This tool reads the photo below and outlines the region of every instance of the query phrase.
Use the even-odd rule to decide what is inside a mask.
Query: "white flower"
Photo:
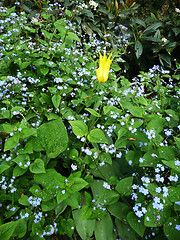
[[[164,43],[168,41],[167,40],[166,38],[162,38],[162,40]]]
[[[96,1],[90,0],[89,2],[89,6],[90,4],[94,9],[95,11],[98,5],[98,3],[94,2]]]
[[[72,171],[73,169],[74,171],[77,170],[77,166],[73,164],[71,164]]]
[[[180,13],[180,9],[179,8],[175,8],[175,11],[178,13]]]
[[[38,22],[38,19],[34,17],[32,17],[31,22],[33,23]]]

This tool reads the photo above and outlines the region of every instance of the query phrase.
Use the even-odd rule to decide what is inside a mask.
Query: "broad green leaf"
[[[157,133],[160,133],[163,129],[164,128],[163,125],[165,121],[164,119],[159,117],[159,118],[152,119],[148,124],[147,127],[148,129],[153,130]]]
[[[134,213],[135,212],[129,212],[127,216],[127,220],[129,224],[132,228],[133,229],[142,237],[143,237],[146,227],[145,225],[144,227],[144,221],[136,216]]]
[[[19,154],[16,158],[11,161],[15,162],[20,168],[24,169],[27,169],[28,166],[27,163],[30,159],[28,154]]]
[[[175,160],[171,161],[166,161],[162,160],[163,163],[167,166],[179,172],[180,172],[180,168],[179,163],[177,165]]]
[[[55,194],[56,194],[57,190],[64,189],[65,185],[65,177],[64,177],[54,169],[48,169],[47,168],[46,173],[36,174],[34,176],[34,181],[38,184],[39,184],[43,187],[43,191],[38,185],[33,185],[35,186],[31,187],[29,191],[33,193],[33,195],[37,197],[42,198],[43,201],[47,201],[54,198]],[[58,187],[59,185],[59,189]]]
[[[20,197],[18,201],[19,203],[20,204],[26,206],[30,205],[29,201],[28,200],[28,196],[23,194],[21,197],[21,199]]]
[[[52,100],[53,104],[56,109],[59,107],[61,99],[61,96],[56,94],[52,97]]]
[[[170,161],[175,159],[175,155],[173,150],[172,147],[168,146],[161,146],[163,147],[159,147],[158,150],[159,154],[159,158],[160,158]]]
[[[71,237],[74,232],[74,227],[75,225],[73,219],[69,218],[66,220],[67,219],[62,219],[61,221],[61,225],[65,233],[70,237]]]
[[[176,216],[172,216],[174,217],[169,217],[165,224],[164,223],[163,229],[166,236],[168,236],[168,240],[179,240],[179,230],[176,229],[177,225],[180,225],[180,219]]]
[[[14,177],[18,177],[22,175],[27,172],[28,168],[24,169],[23,169],[18,166],[16,166],[13,170],[13,175]]]
[[[62,202],[68,198],[70,194],[69,192],[65,190],[65,192],[64,192],[60,189],[58,189],[57,192],[56,196],[57,198],[57,202],[58,204]]]
[[[69,197],[68,197],[64,200],[64,204],[65,203],[71,207],[73,209],[71,210],[78,209],[79,209],[79,207],[81,203],[81,197],[82,197],[80,192],[76,192],[71,194],[70,193]]]
[[[93,234],[93,233],[95,226],[95,219],[91,220],[85,220],[81,221],[81,210],[74,210],[76,211],[72,211],[73,218],[75,223],[76,229],[78,233],[82,240],[86,240],[90,238]]]
[[[103,189],[105,190],[100,194],[99,195],[99,199],[98,197],[97,203],[102,204],[104,201],[105,200],[107,205],[109,205],[113,204],[118,201],[120,196],[119,195],[116,191],[112,190]]]
[[[41,70],[40,71],[44,76],[48,74],[49,70],[49,68],[43,67],[39,69]]]
[[[113,223],[111,218],[108,212],[107,215],[101,219],[99,220],[101,221],[96,221],[95,229],[94,231],[95,235],[95,239],[98,240],[113,240]]]
[[[85,108],[85,110],[92,114],[93,116],[97,117],[101,117],[101,116],[98,112],[93,109],[89,108]]]
[[[121,222],[120,220],[116,218],[115,221],[116,226],[117,228],[118,234],[120,238],[121,239],[126,240],[124,239],[129,240],[139,240],[139,236],[138,238],[135,233],[130,226],[126,223]]]
[[[84,179],[76,177],[71,177],[71,176],[67,179],[70,181],[71,185],[69,190],[67,190],[73,192],[71,193],[77,192],[86,187],[88,184]]]
[[[143,162],[142,162],[138,165],[141,167],[156,167],[157,164],[158,154],[157,150],[148,150],[150,151],[146,152],[142,158],[143,160],[144,158]]]
[[[0,164],[0,174],[7,170],[9,167],[10,169],[10,165],[5,162],[5,163]]]
[[[169,195],[168,196],[171,202],[179,202],[180,200],[180,186],[172,187],[171,185],[169,188],[168,186],[168,191]]]
[[[40,151],[44,150],[47,152],[47,156],[50,158],[55,158],[62,152],[67,148],[68,138],[67,132],[65,127],[61,119],[59,117],[59,119],[46,123],[42,124],[37,131],[38,134],[36,138],[35,137],[32,139],[34,151]]]
[[[119,148],[127,147],[126,146],[128,142],[127,137],[123,136],[123,137],[118,138],[115,143],[115,147],[118,149]]]
[[[145,215],[144,221],[144,225],[148,227],[159,227],[163,225],[167,220],[169,217],[171,213],[171,209],[169,205],[164,205],[164,206],[163,210],[161,210],[153,208],[153,206],[151,202],[147,207],[147,211]]]
[[[48,201],[44,201],[41,203],[41,207],[43,212],[50,211],[54,209],[55,209],[56,205],[57,207],[57,203],[56,199],[52,199]]]
[[[20,133],[20,138],[25,139],[29,138],[31,136],[37,136],[37,130],[32,128],[23,128],[21,132]]]
[[[128,130],[125,128],[121,127],[119,131],[118,132],[118,138],[120,138],[125,135],[126,135],[126,134]]]
[[[129,177],[125,178],[119,181],[119,182],[116,187],[116,190],[123,196],[128,196],[130,195],[132,191],[132,187],[133,177]]]
[[[122,221],[122,222],[126,222],[127,220],[127,215],[131,210],[131,208],[125,203],[121,202],[117,202],[109,206],[108,207],[108,211],[114,216],[118,219]]]
[[[128,107],[127,107],[131,114],[136,117],[142,118],[143,115],[141,114],[143,113],[141,108],[136,106],[128,105]]]
[[[18,223],[18,221],[11,221],[13,222],[9,222],[4,224],[0,226],[0,239],[5,240],[9,240],[14,232]]]
[[[90,218],[91,215],[93,210],[92,207],[86,206],[88,205],[83,205],[81,209],[81,221],[85,220]]]
[[[20,239],[25,236],[27,229],[27,224],[25,220],[24,219],[20,219],[16,222],[18,223],[14,232],[13,237],[17,237],[15,238]]]
[[[82,121],[76,120],[74,121],[69,121],[70,124],[72,128],[73,132],[76,136],[80,136],[81,137],[86,136],[88,132],[88,128],[87,125]]]
[[[12,149],[17,146],[17,145],[19,141],[19,134],[17,134],[13,135],[13,136],[8,138],[5,143],[4,150],[5,151],[11,150]]]
[[[89,134],[88,135],[88,140],[93,143],[104,143],[108,144],[108,142],[103,131],[100,129],[96,129],[98,128],[91,130]]]
[[[44,161],[41,159],[37,159],[32,163],[31,164],[29,168],[32,173],[45,173],[46,172],[44,166]]]
[[[67,37],[73,41],[74,40],[80,42],[81,42],[80,38],[74,33],[72,32],[68,32],[68,33]]]
[[[103,152],[102,152],[100,156],[100,160],[103,162],[104,160],[104,162],[109,164],[112,165],[112,159],[109,153]]]
[[[176,144],[178,148],[179,150],[180,148],[180,138],[174,137]]]

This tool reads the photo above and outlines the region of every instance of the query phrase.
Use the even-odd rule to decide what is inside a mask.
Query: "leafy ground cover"
[[[5,1],[0,9],[0,100],[0,212],[0,239],[84,239],[108,240],[119,239],[164,239],[179,240],[180,222],[179,216],[180,206],[180,187],[179,183],[180,169],[180,114],[179,61],[175,54],[179,46],[179,9],[175,7],[161,13],[157,12],[145,13],[146,5],[139,5],[132,1],[55,1],[57,2],[33,1],[11,2],[12,6]],[[104,57],[99,62],[99,56]],[[140,12],[144,13],[142,18]],[[144,62],[145,57],[148,61]]]

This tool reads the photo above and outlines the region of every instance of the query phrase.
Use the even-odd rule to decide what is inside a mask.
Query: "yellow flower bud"
[[[107,81],[109,73],[110,67],[111,64],[113,59],[110,59],[112,55],[112,52],[110,55],[108,59],[105,52],[103,58],[100,52],[99,67],[96,71],[97,78],[100,83],[103,83]]]

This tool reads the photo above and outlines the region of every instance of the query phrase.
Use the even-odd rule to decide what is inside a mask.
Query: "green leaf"
[[[44,201],[41,203],[41,207],[43,212],[50,211],[54,209],[55,209],[56,205],[57,207],[57,203],[56,199],[52,199],[48,201]]]
[[[172,147],[168,146],[161,146],[163,147],[159,147],[158,150],[159,154],[159,158],[161,158],[167,160],[173,160],[175,159],[175,155],[173,150]]]
[[[59,119],[46,123],[42,124],[37,131],[38,134],[36,138],[35,137],[32,139],[33,147],[35,151],[40,151],[44,150],[47,152],[47,156],[50,158],[55,158],[62,152],[67,148],[68,139],[68,135],[65,127],[61,119],[59,117]]]
[[[128,142],[127,138],[125,137],[121,137],[117,139],[115,143],[115,147],[118,149],[119,148],[127,147],[126,146]]]
[[[166,161],[162,160],[163,163],[167,166],[179,172],[180,172],[180,168],[179,164],[177,165],[176,166],[176,161],[175,160],[171,161]]]
[[[94,234],[95,232],[95,239],[98,240],[113,240],[113,223],[111,218],[108,212],[107,214],[104,218],[99,221],[96,222],[95,229]]]
[[[59,186],[59,187],[58,191],[61,187],[62,190],[65,186],[65,177],[64,177],[54,169],[48,169],[47,168],[46,173],[36,174],[34,176],[34,181],[38,184],[42,185],[43,186],[43,190],[37,185],[30,188],[30,192],[32,192],[34,196],[42,198],[43,201],[47,201],[54,198],[55,194],[56,194],[57,188],[55,187]]]
[[[82,137],[87,135],[88,133],[88,129],[87,125],[82,121],[76,120],[74,121],[69,121],[70,124],[72,128],[73,132],[76,136],[78,136]]]
[[[132,187],[133,177],[129,177],[125,178],[119,181],[119,182],[116,187],[116,190],[123,196],[128,196],[130,195],[132,191]]]
[[[172,216],[174,217],[169,217],[167,221],[166,222],[163,227],[164,233],[167,237],[168,235],[168,240],[179,240],[179,230],[176,229],[176,226],[179,225],[180,225],[180,219],[176,216]]]
[[[74,33],[72,32],[68,32],[68,33],[67,37],[71,40],[73,41],[74,40],[80,42],[81,42],[80,38]]]
[[[49,70],[49,68],[40,68],[40,71],[44,76],[48,74]]]
[[[33,28],[28,27],[27,25],[23,25],[23,29],[28,32],[31,33],[37,33],[37,30]]]
[[[121,202],[117,202],[109,206],[108,207],[108,211],[114,216],[118,219],[122,221],[122,222],[126,222],[127,220],[127,215],[131,210],[131,208],[125,203]]]
[[[154,149],[150,150],[143,155],[145,156],[141,157],[144,159],[143,162],[142,162],[138,165],[141,167],[155,167],[157,164],[158,154],[157,150],[152,150]],[[157,158],[156,156],[157,154]]]
[[[180,186],[173,187],[171,186],[167,188],[169,189],[168,190],[169,196],[168,196],[171,202],[179,202],[180,200]]]
[[[169,205],[164,205],[164,206],[163,210],[161,210],[153,208],[153,203],[150,203],[147,208],[147,211],[145,215],[144,221],[144,225],[148,227],[159,227],[161,226],[166,222],[169,217],[171,213],[171,209]]]
[[[93,208],[86,205],[83,205],[81,209],[81,221],[85,220],[90,218],[91,215],[93,210],[91,209]]]
[[[125,128],[121,127],[119,131],[118,132],[118,138],[120,138],[125,135],[126,135],[126,134],[128,130]]]
[[[71,210],[78,209],[79,209],[79,207],[81,203],[81,194],[80,192],[77,192],[70,194],[69,197],[68,197],[64,200],[64,204],[65,203],[71,207],[73,209]]]
[[[174,137],[174,139],[178,148],[179,150],[180,148],[180,138]]]
[[[29,154],[19,154],[16,158],[11,161],[15,162],[20,168],[25,169],[27,169],[28,165],[27,166],[23,166],[26,164],[27,164],[27,163],[30,159],[28,155]]]
[[[13,222],[9,222],[4,224],[0,226],[0,239],[5,240],[9,240],[14,232],[18,223],[18,221],[11,221]]]
[[[93,109],[89,108],[85,108],[85,110],[92,114],[93,116],[97,117],[101,117],[101,116],[98,112]]]
[[[103,162],[104,160],[104,162],[109,164],[112,165],[112,159],[109,153],[103,152],[102,152],[100,156],[100,160]]]
[[[29,138],[31,136],[37,136],[37,130],[32,128],[23,128],[21,132],[20,133],[20,138],[25,139]]]
[[[0,174],[7,170],[7,169],[11,167],[6,163],[2,163],[1,165],[0,163]]]
[[[37,159],[32,163],[31,164],[29,168],[32,173],[45,173],[46,172],[44,166],[44,161],[41,159]]]
[[[142,118],[143,114],[142,116],[142,112],[140,108],[140,107],[129,105],[127,106],[129,107],[127,107],[131,114],[136,117]]]
[[[51,39],[52,38],[54,34],[42,29],[43,30],[41,30],[44,37],[48,39]]]
[[[13,136],[8,138],[5,143],[4,150],[5,151],[7,151],[14,148],[15,147],[16,147],[19,141],[19,134],[17,134],[13,135]]]
[[[140,41],[136,41],[135,44],[135,52],[137,59],[141,56],[143,51],[143,47]]]
[[[53,104],[56,109],[59,107],[61,99],[61,96],[56,94],[52,97],[52,100]]]
[[[57,192],[56,196],[57,198],[57,202],[58,204],[62,202],[68,198],[70,194],[69,192],[65,190],[65,194],[64,192],[63,194],[61,189],[58,189]],[[68,205],[67,202],[66,204]]]
[[[108,142],[103,131],[100,129],[96,129],[98,128],[91,130],[89,134],[88,135],[88,140],[93,143],[104,143],[108,144]]]
[[[64,219],[61,220],[61,225],[66,235],[67,234],[70,238],[74,232],[74,225],[75,227],[73,219],[69,218],[68,220]]]
[[[28,168],[24,169],[23,169],[18,166],[16,166],[13,170],[13,175],[14,177],[18,177],[22,175],[27,172]]]
[[[130,226],[126,223],[124,223],[117,219],[115,219],[115,223],[117,228],[118,234],[120,239],[127,240],[133,240],[131,239],[135,240],[139,239],[139,237],[138,239],[135,233]]]
[[[163,118],[158,117],[158,118],[153,119],[147,124],[147,128],[151,130],[153,130],[157,133],[160,133],[163,129],[164,128],[163,125],[165,121]]]
[[[144,30],[142,34],[145,35],[143,34],[147,35],[153,32],[155,32],[155,30],[161,26],[162,26],[162,22],[157,22],[153,24],[148,27]]]
[[[30,205],[29,201],[28,200],[28,196],[23,194],[19,200],[18,199],[19,204],[26,206]]]
[[[82,240],[86,240],[90,238],[93,234],[93,233],[95,226],[95,219],[91,220],[85,220],[81,221],[81,210],[79,209],[80,210],[76,210],[72,212],[73,218],[75,223],[76,229],[78,233]]]
[[[27,224],[25,220],[24,219],[20,219],[16,222],[18,223],[14,232],[13,237],[15,237],[16,235],[17,239],[20,239],[25,236],[27,229]]]
[[[132,228],[133,229],[142,237],[143,237],[146,227],[145,225],[144,227],[144,223],[143,220],[138,218],[134,213],[135,212],[129,212],[127,216],[127,220],[129,224]]]
[[[107,205],[109,205],[113,204],[118,201],[120,196],[119,195],[116,191],[110,190],[112,191],[105,189],[104,190],[100,195],[97,201],[97,203],[101,203],[100,204],[104,203],[104,199],[105,200]]]
[[[69,190],[70,191],[73,193],[73,192],[77,192],[86,187],[88,184],[84,179],[76,177],[71,177],[71,176],[67,179],[71,182],[71,186]]]

